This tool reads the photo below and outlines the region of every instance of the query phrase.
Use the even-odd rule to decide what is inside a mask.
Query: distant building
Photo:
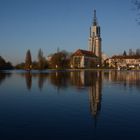
[[[100,27],[97,22],[96,11],[95,9],[94,12],[94,18],[92,26],[90,27],[89,44],[89,50],[83,50],[79,49],[74,52],[71,59],[71,68],[91,68],[100,67],[102,62],[102,58],[101,45],[101,40]]]
[[[130,56],[125,56],[122,55],[118,56],[114,56],[110,58],[107,60],[109,65],[109,67],[120,69],[123,68],[127,68],[134,69],[132,68],[136,69],[140,69],[140,56],[134,56],[136,55],[132,56],[134,55]]]
[[[104,62],[110,57],[104,53],[102,53],[102,64],[106,63]]]

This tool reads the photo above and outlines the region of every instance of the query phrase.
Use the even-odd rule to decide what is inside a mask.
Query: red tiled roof
[[[78,50],[74,52],[72,56],[86,56],[93,57],[97,57],[93,52],[85,50],[78,49]]]

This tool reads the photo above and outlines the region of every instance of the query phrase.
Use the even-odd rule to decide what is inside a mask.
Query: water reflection
[[[41,73],[37,74],[32,74],[29,72],[21,75],[24,76],[25,76],[26,85],[28,90],[31,90],[32,86],[32,78],[37,78],[38,80],[38,88],[41,90],[43,87],[47,79],[53,86],[57,87],[57,89],[63,89],[68,87],[69,86],[73,86],[78,89],[86,89],[84,90],[88,91],[89,97],[89,106],[91,114],[92,114],[96,119],[98,115],[101,108],[102,83],[102,72],[100,71],[77,71],[75,72],[56,72],[48,74]]]
[[[109,72],[105,72],[104,75],[104,79],[106,79],[106,80],[111,82],[115,82],[119,83],[119,84],[124,86],[124,87],[128,86],[129,87],[135,87],[139,89],[140,87],[140,71],[107,71]]]
[[[81,88],[86,88],[86,87],[88,88],[89,100],[89,106],[91,114],[94,117],[95,121],[95,128],[96,126],[96,125],[99,113],[101,109],[101,105],[102,89],[102,76],[103,72],[101,71],[81,71],[77,72],[71,72],[71,84],[76,86],[78,89]]]
[[[28,73],[25,73],[25,77],[27,89],[30,90],[31,90],[32,84],[32,74],[30,72],[26,72]]]
[[[94,116],[95,120],[98,118],[99,113],[101,109],[102,89],[103,80],[104,81],[109,81],[118,83],[124,86],[124,87],[128,86],[131,87],[135,86],[138,88],[140,88],[140,72],[132,71],[73,71],[75,72],[70,71],[72,72],[59,72],[47,73],[43,73],[35,74],[27,73],[24,75],[26,80],[27,89],[30,90],[32,87],[32,78],[37,78],[38,82],[38,87],[41,91],[42,90],[46,82],[47,81],[48,81],[55,87],[60,90],[68,88],[69,86],[73,86],[79,90],[83,89],[84,90],[88,91],[89,97],[89,106],[92,116]]]
[[[90,77],[94,79],[92,84],[89,88],[89,94],[90,108],[92,115],[96,118],[99,113],[99,112],[101,108],[101,103],[102,89],[102,72],[98,72],[98,74],[97,72],[94,78],[92,77]]]
[[[5,79],[11,77],[12,74],[10,73],[6,73],[1,71],[0,74],[0,86],[4,81]]]
[[[42,90],[46,81],[48,77],[48,74],[40,73],[38,76],[38,86],[40,90]]]
[[[41,91],[42,90],[45,83],[48,77],[48,74],[44,73],[46,74],[42,73],[35,73],[27,72],[20,75],[24,77],[25,77],[26,85],[27,89],[30,91],[32,87],[32,80],[33,78],[37,78],[38,80],[38,87]]]
[[[71,136],[76,137],[75,134],[80,135],[84,140],[88,137],[83,137],[82,133],[85,133],[85,136],[88,136],[92,139],[97,138],[102,139],[106,136],[107,139],[111,138],[112,139],[119,134],[123,136],[129,135],[132,136],[139,136],[139,125],[140,121],[139,102],[140,97],[139,90],[134,90],[140,88],[140,71],[87,71],[81,70],[75,71],[59,72],[55,71],[45,72],[17,72],[15,71],[10,74],[4,73],[0,73],[0,88],[1,93],[0,104],[1,102],[0,109],[2,113],[0,120],[2,133],[3,131],[6,137],[7,136],[15,134],[26,135],[26,136],[30,135],[29,132],[33,132],[39,136],[46,136],[46,139],[55,136],[61,135],[65,134],[67,140],[67,136]],[[56,94],[56,89],[59,89],[60,93],[64,94]],[[129,90],[129,87],[133,87],[133,90]],[[2,82],[6,85],[1,86]],[[35,94],[27,94],[31,92]],[[40,92],[46,94],[39,94]],[[97,127],[96,131],[93,130]],[[5,83],[3,81],[6,79]],[[125,89],[119,87],[121,86]],[[23,90],[26,88],[28,90]],[[12,131],[14,127],[14,131]]]
[[[63,88],[67,88],[69,86],[74,86],[78,89],[80,90],[82,89],[88,91],[89,97],[89,106],[92,117],[93,115],[95,119],[95,126],[96,124],[96,120],[101,109],[101,105],[102,87],[102,71],[76,71],[74,72],[67,72],[63,73],[57,72],[49,75],[50,80],[53,85],[60,89]]]
[[[57,72],[49,74],[49,79],[52,85],[58,88],[59,89],[63,88],[67,88],[69,84],[70,74],[66,72]]]
[[[47,81],[52,85],[58,89],[65,89],[71,86],[78,89],[79,90],[83,90],[88,91],[89,97],[89,106],[91,114],[93,115],[96,120],[101,109],[102,89],[103,81],[118,83],[121,85],[130,87],[135,87],[140,88],[140,72],[138,71],[86,71],[82,70],[80,71],[60,72],[42,73],[31,73],[33,72],[18,73],[18,75],[21,75],[24,79],[25,77],[26,87],[29,91],[32,89],[32,81],[37,82],[38,87],[40,91],[45,87],[47,86]],[[11,74],[7,73],[2,73],[1,71],[0,76],[0,86],[2,83],[6,78],[11,76]]]
[[[100,71],[80,71],[78,72],[71,72],[71,84],[76,86],[78,88],[83,88],[87,87],[89,92],[89,97],[90,109],[91,113],[94,117],[98,117],[97,116],[101,108],[101,103],[102,87],[102,72]]]

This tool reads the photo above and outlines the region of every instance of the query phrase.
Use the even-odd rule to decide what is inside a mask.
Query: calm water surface
[[[42,72],[32,71],[31,73],[22,71],[5,71],[0,73],[0,140],[58,140],[56,139],[65,140],[91,140],[98,139],[96,140],[123,139],[140,140],[140,71],[66,71],[68,72],[60,71],[46,71]]]

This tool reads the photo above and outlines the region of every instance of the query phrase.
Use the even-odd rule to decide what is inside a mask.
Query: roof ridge
[[[82,55],[87,56],[98,57],[91,51],[80,49],[79,49],[72,54],[74,55],[80,55],[78,56]]]

